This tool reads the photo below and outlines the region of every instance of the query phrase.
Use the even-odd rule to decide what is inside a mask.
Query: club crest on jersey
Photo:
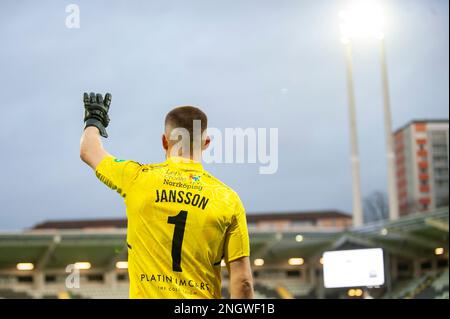
[[[196,175],[190,174],[189,179],[190,177],[191,182],[197,183],[195,182],[200,182],[201,175]]]

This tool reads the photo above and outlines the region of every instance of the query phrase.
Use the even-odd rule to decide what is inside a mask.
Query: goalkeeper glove
[[[85,125],[85,129],[90,126],[94,126],[98,128],[102,137],[108,137],[106,130],[110,120],[108,114],[109,109],[112,97],[110,93],[106,94],[104,100],[101,94],[89,93],[84,93],[84,99],[85,114],[84,119]]]

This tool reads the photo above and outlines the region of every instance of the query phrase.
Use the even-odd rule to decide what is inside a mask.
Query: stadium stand
[[[404,281],[397,285],[395,289],[390,293],[386,294],[383,299],[411,299],[413,292],[417,290],[422,285],[427,281],[430,275],[426,274],[418,278],[412,278],[414,279]]]
[[[383,249],[386,259],[385,269],[388,274],[385,285],[378,287],[357,287],[368,291],[373,298],[448,298],[448,208],[431,212],[405,216],[395,221],[382,221],[355,228],[348,225],[349,216],[339,212],[305,212],[249,217],[252,262],[259,258],[259,263],[253,266],[256,298],[348,298],[349,288],[337,289],[325,289],[323,283],[323,267],[320,261],[324,251],[379,247]],[[119,299],[128,297],[128,279],[126,269],[118,268],[116,262],[127,260],[126,237],[126,220],[47,221],[25,231],[0,233],[0,298],[86,298]],[[68,274],[66,266],[81,262],[90,266],[80,272],[80,288],[67,288],[66,281]],[[223,298],[229,298],[228,279],[225,266],[223,272]],[[293,257],[302,259],[302,263],[295,265],[288,262]],[[19,262],[31,265],[31,269],[18,269]]]
[[[67,289],[62,283],[57,285],[49,285],[40,289],[32,289],[27,293],[21,290],[24,288],[15,288],[19,290],[10,290],[9,293],[12,296],[18,296],[18,298],[23,298],[22,295],[26,294],[28,298],[43,299],[128,299],[128,284],[113,288],[101,284],[87,285],[80,285],[80,288]],[[0,290],[0,296],[2,296],[2,290]]]
[[[449,283],[449,274],[448,269],[440,272],[427,272],[417,278],[406,280],[396,283],[395,288],[391,292],[384,295],[383,299],[396,299],[400,298],[409,299],[448,299]]]
[[[437,275],[430,275],[424,283],[415,290],[412,296],[415,299],[448,299],[449,283],[449,274],[448,270],[447,270]]]
[[[258,299],[278,299],[281,297],[280,296],[276,290],[272,287],[270,287],[259,282],[255,282],[254,287],[255,291],[257,295]]]
[[[278,298],[282,297],[284,299],[299,298],[303,298],[307,296],[312,292],[313,288],[312,284],[305,283],[297,279],[285,278],[278,279],[263,279],[259,280],[260,286],[264,287],[272,291],[272,295],[276,294]]]
[[[0,299],[32,299],[33,297],[27,293],[25,292],[17,292],[12,289],[0,289]]]

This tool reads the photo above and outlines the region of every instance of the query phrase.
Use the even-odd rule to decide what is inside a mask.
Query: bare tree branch
[[[364,208],[364,217],[366,222],[371,222],[381,220],[388,219],[389,213],[389,207],[387,198],[386,194],[379,191],[376,191],[365,197],[363,202]]]

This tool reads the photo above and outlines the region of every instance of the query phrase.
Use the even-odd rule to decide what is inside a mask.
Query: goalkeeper
[[[130,283],[129,298],[221,298],[221,264],[225,262],[230,276],[229,289],[231,298],[253,298],[253,281],[249,258],[250,249],[245,210],[239,196],[230,188],[206,171],[201,164],[201,153],[210,145],[210,139],[206,136],[207,116],[200,109],[190,106],[177,107],[166,114],[162,145],[167,161],[157,164],[141,164],[134,161],[119,159],[111,155],[103,148],[100,136],[108,137],[106,130],[110,122],[108,114],[111,102],[111,94],[106,94],[84,93],[85,127],[81,138],[80,151],[81,159],[93,169],[100,180],[124,198],[128,223],[127,237],[128,255],[128,268]],[[195,128],[194,123],[199,123],[200,135]]]

